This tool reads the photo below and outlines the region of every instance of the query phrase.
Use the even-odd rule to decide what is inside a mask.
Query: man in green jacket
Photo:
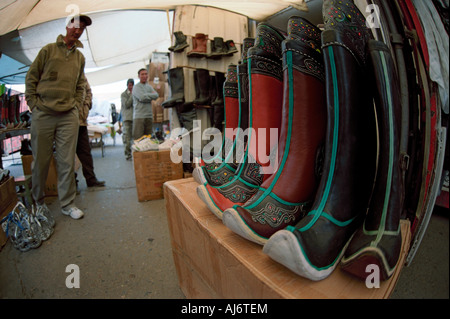
[[[74,203],[76,195],[76,188],[74,172],[75,157],[79,125],[78,118],[78,110],[81,106],[86,83],[84,74],[85,60],[83,54],[77,49],[83,47],[79,39],[87,26],[91,25],[92,21],[89,17],[81,15],[72,19],[66,26],[66,36],[59,35],[56,42],[43,47],[30,67],[26,77],[26,87],[25,94],[28,105],[32,112],[31,137],[31,142],[34,161],[32,167],[32,193],[38,209],[43,209],[48,214],[49,210],[44,201],[46,180],[53,151],[53,145],[55,145],[55,156],[58,179],[58,196],[62,209],[62,213],[76,219],[82,218],[84,214]]]

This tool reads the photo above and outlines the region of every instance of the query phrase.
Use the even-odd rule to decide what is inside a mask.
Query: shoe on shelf
[[[74,219],[79,219],[83,217],[84,215],[83,211],[82,211],[78,208],[76,206],[70,205],[69,206],[62,208],[62,214],[69,216]]]
[[[95,180],[95,181],[87,183],[87,186],[90,187],[100,187],[105,186],[105,181],[103,181]]]

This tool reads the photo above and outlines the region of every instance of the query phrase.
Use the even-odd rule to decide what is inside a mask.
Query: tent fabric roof
[[[118,10],[143,9],[162,10],[172,10],[181,5],[200,5],[211,6],[227,10],[241,14],[255,20],[262,20],[290,6],[304,7],[304,0],[199,0],[195,1],[189,0],[129,0],[125,1],[121,0],[96,1],[90,0],[0,0],[0,36],[15,30],[27,28],[42,23],[53,20],[64,18],[71,14],[82,13],[87,14],[99,12]]]
[[[133,10],[113,11],[90,14],[94,24],[87,27],[80,40],[84,45],[80,50],[86,58],[86,75],[91,85],[99,85],[120,80],[129,77],[134,77],[136,72],[135,67],[141,68],[146,66],[149,62],[152,52],[166,52],[171,43],[167,13],[163,11]],[[8,56],[24,66],[29,66],[35,58],[42,47],[49,43],[55,42],[59,34],[65,34],[65,18],[50,21],[10,33],[0,38],[0,49],[3,53],[3,57]],[[10,83],[12,78],[4,76],[17,73],[13,69],[10,74],[3,68],[0,72],[0,78],[4,78],[3,82]],[[19,78],[15,78],[16,83]]]
[[[80,51],[86,56],[86,74],[91,86],[106,84],[135,76],[136,70],[147,65],[153,52],[166,52],[171,43],[171,24],[173,20],[173,11],[168,11],[182,5],[199,5],[210,6],[234,12],[256,20],[262,20],[290,6],[298,7],[304,5],[304,0],[201,0],[197,1],[179,0],[110,0],[106,1],[76,0],[0,0],[0,50],[3,54],[1,64],[9,63],[11,59],[17,61],[17,69],[29,66],[43,46],[56,40],[58,34],[65,34],[66,20],[76,14],[87,14],[93,19],[93,24],[87,27],[80,40],[85,47]],[[19,77],[12,78],[8,76],[17,72],[1,68],[0,77],[5,83],[19,82],[24,79]]]

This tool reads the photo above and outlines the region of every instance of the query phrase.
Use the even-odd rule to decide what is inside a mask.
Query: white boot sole
[[[222,220],[225,225],[231,230],[242,237],[257,244],[262,245],[266,244],[268,239],[262,237],[257,234],[250,228],[248,226],[238,213],[234,208],[229,208],[223,212],[223,216]]]
[[[283,265],[295,273],[301,276],[314,281],[319,281],[328,277],[334,270],[346,249],[343,249],[339,257],[332,266],[325,269],[320,270],[310,264],[303,252],[296,237],[291,231],[285,230],[281,230],[274,234],[267,242],[263,248],[263,252],[274,260]]]
[[[207,206],[212,213],[220,219],[222,220],[223,214],[223,213],[215,204],[210,197],[209,193],[204,185],[199,185],[197,188],[197,193],[200,198]]]

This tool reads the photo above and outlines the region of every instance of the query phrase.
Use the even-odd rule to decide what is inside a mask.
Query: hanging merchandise
[[[207,45],[208,35],[206,35],[202,33],[196,33],[195,37],[192,38],[193,48],[192,50],[187,53],[187,57],[199,58],[206,57],[207,51]]]
[[[393,274],[399,258],[402,242],[402,235],[400,229],[400,219],[404,194],[402,175],[401,171],[399,130],[401,126],[401,114],[400,91],[398,85],[398,80],[394,73],[395,67],[388,47],[382,42],[371,40],[368,45],[375,81],[374,85],[377,89],[375,93],[376,110],[379,136],[379,155],[376,180],[367,215],[363,224],[354,235],[346,251],[341,263],[343,269],[363,279],[367,278],[366,266],[373,263],[380,268],[380,280],[387,280]]]
[[[244,156],[240,161],[236,173],[230,176],[227,183],[216,187],[206,183],[197,187],[197,192],[199,196],[216,216],[221,219],[224,210],[238,204],[242,205],[254,195],[263,181],[269,178],[277,165],[276,161],[277,145],[281,122],[281,109],[283,97],[283,90],[281,56],[281,43],[285,37],[280,31],[266,23],[260,23],[257,28],[257,34],[254,46],[248,50],[248,55],[250,98],[249,142]]]
[[[424,33],[430,59],[429,70],[429,78],[438,85],[439,99],[439,104],[445,114],[449,114],[449,37],[441,20],[435,18],[439,16],[439,15],[433,3],[429,1],[412,0],[418,16],[419,16]]]
[[[322,34],[322,48],[325,68],[327,115],[328,119],[324,155],[324,167],[320,184],[311,211],[297,224],[276,232],[265,244],[263,251],[272,258],[301,276],[314,280],[321,280],[329,276],[337,266],[351,237],[360,226],[364,219],[373,185],[376,165],[376,130],[372,96],[369,91],[371,83],[367,78],[365,50],[370,36],[367,30],[364,17],[352,1],[346,0],[339,1],[323,0],[323,13],[325,28]]]
[[[320,180],[321,160],[321,155],[325,138],[326,122],[326,114],[324,76],[322,56],[320,51],[321,31],[307,20],[300,17],[291,17],[288,22],[288,38],[282,42],[283,55],[284,89],[281,129],[278,150],[279,167],[275,174],[264,182],[256,194],[242,206],[236,205],[224,211],[223,221],[226,226],[241,236],[259,244],[263,244],[277,231],[296,224],[304,216],[314,199],[315,193]]]
[[[6,125],[5,125],[3,120],[4,118],[4,112],[3,108],[4,100],[4,93],[0,94],[0,130],[2,130],[6,129]]]
[[[434,19],[436,14],[435,9],[411,0],[398,0],[407,32],[416,35],[410,40],[413,48],[412,53],[416,75],[411,79],[417,80],[411,90],[415,95],[414,102],[418,104],[418,108],[410,107],[416,113],[411,117],[412,129],[410,135],[410,162],[406,182],[407,187],[406,191],[405,210],[412,223],[411,231],[412,235],[411,247],[406,260],[406,266],[411,263],[423,238],[432,214],[435,204],[437,195],[441,190],[441,183],[442,171],[447,164],[445,151],[449,151],[445,147],[448,122],[448,98],[448,80],[444,82],[444,87],[446,82],[447,90],[443,90],[442,74],[448,78],[448,34],[443,30],[441,19]],[[445,107],[445,94],[447,101],[447,111]]]
[[[55,222],[47,210],[45,211],[40,207],[33,205],[30,213],[23,203],[19,202],[11,212],[4,218],[0,222],[5,233],[11,240],[15,248],[23,252],[37,248],[53,234]]]
[[[11,89],[7,89],[3,84],[0,91],[3,92],[0,96],[0,109],[1,113],[0,122],[0,129],[17,129],[29,126],[30,124],[27,120],[22,118],[20,110],[22,105],[23,95],[19,94],[13,94]]]
[[[3,93],[1,96],[1,115],[2,113],[1,120],[1,124],[3,129],[7,129],[11,128],[10,122],[9,119],[9,94],[10,90],[8,91],[3,85],[2,88]]]

